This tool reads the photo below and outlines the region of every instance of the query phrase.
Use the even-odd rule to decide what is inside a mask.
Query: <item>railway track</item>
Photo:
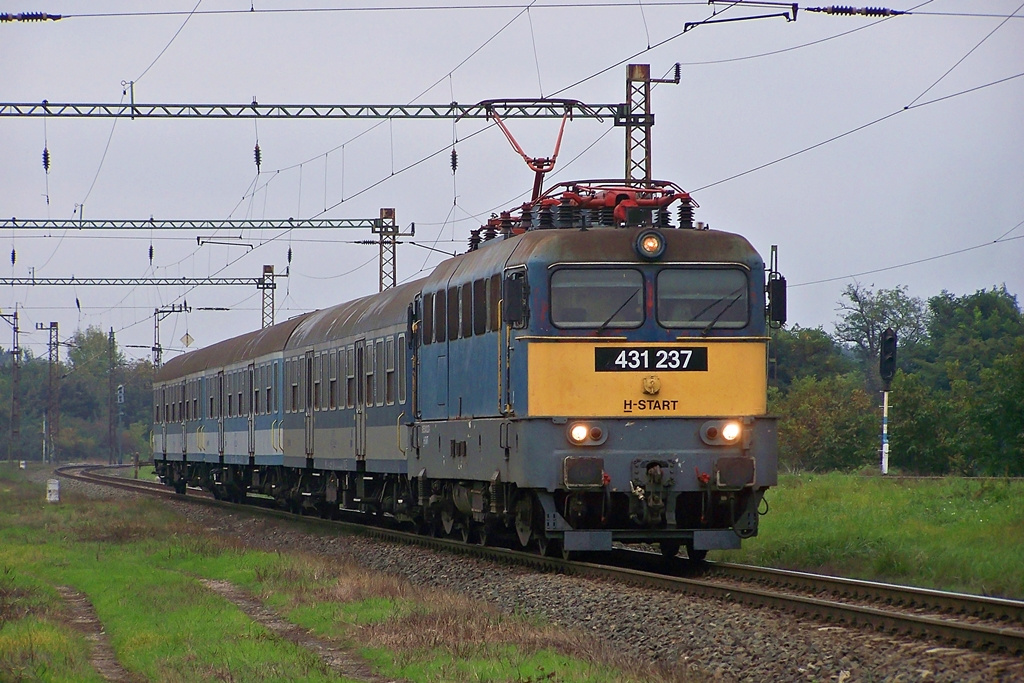
[[[1003,599],[744,565],[710,562],[696,566],[680,560],[668,562],[659,554],[625,549],[600,558],[600,562],[583,562],[546,557],[505,548],[473,545],[450,539],[430,537],[376,526],[297,516],[277,510],[219,502],[207,493],[192,490],[183,498],[159,483],[128,479],[104,472],[107,467],[60,467],[59,475],[123,489],[236,510],[240,509],[344,531],[374,536],[385,540],[409,543],[579,576],[604,579],[668,591],[781,610],[802,617],[922,638],[932,638],[951,645],[1024,655],[1024,601]]]

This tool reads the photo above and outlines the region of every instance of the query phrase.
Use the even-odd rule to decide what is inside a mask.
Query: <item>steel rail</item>
[[[348,531],[392,541],[402,542],[583,577],[606,579],[639,586],[760,607],[768,607],[796,615],[857,626],[868,626],[886,632],[931,638],[979,649],[995,649],[1014,654],[1024,654],[1024,631],[913,614],[813,597],[782,593],[776,589],[767,590],[701,578],[674,575],[608,565],[552,558],[510,549],[468,544],[454,540],[435,538],[379,527],[302,517],[276,510],[233,504],[193,495],[183,497],[163,487],[159,492],[148,481],[146,486],[133,486],[135,481],[96,473],[104,466],[94,466],[86,472],[76,473],[65,467],[58,470],[61,475],[125,489],[142,489],[163,497],[233,510],[245,509],[255,513],[303,523],[322,528]],[[651,552],[633,554],[652,556]]]
[[[713,575],[777,586],[785,586],[802,590],[825,590],[841,596],[954,614],[960,614],[1017,623],[1024,625],[1024,601],[989,596],[950,592],[932,589],[794,571],[721,562],[708,562],[709,570]]]

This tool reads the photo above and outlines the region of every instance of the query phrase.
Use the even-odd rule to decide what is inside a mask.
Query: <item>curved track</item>
[[[169,498],[232,509],[239,509],[378,537],[386,540],[417,544],[575,575],[602,578],[670,591],[777,609],[803,616],[925,638],[934,638],[954,645],[1024,654],[1024,602],[782,570],[723,563],[692,564],[676,559],[668,562],[658,554],[623,550],[598,558],[602,563],[565,560],[502,548],[467,544],[457,540],[428,537],[378,526],[301,517],[271,509],[258,509],[214,500],[209,494],[191,490],[184,498],[163,485],[106,474],[102,466],[71,466],[58,469],[60,475],[93,483]]]

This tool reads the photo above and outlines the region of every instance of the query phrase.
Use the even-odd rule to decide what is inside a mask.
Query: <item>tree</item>
[[[917,365],[927,381],[934,387],[948,389],[957,375],[973,383],[980,383],[982,370],[993,366],[999,356],[1013,353],[1018,340],[1024,339],[1024,319],[1016,298],[1001,287],[958,297],[946,291],[929,299],[928,344]]]
[[[788,468],[809,470],[854,469],[873,463],[876,454],[880,421],[876,415],[873,402],[863,388],[862,378],[855,374],[822,378],[805,377],[795,380],[784,395],[776,391],[771,392],[771,411],[782,415],[779,428],[780,460]]]
[[[987,447],[981,451],[978,464],[980,469],[989,474],[1009,476],[1024,476],[1024,338],[1018,338],[1013,352],[997,358],[992,367],[983,369],[978,394],[982,399],[974,403],[974,422],[980,425],[985,437]]]
[[[795,379],[802,377],[814,377],[820,379],[851,372],[856,369],[856,363],[832,337],[820,327],[814,328],[802,328],[795,324],[791,329],[780,329],[774,334],[772,342],[776,361],[774,378],[776,387],[786,390]]]
[[[835,336],[839,341],[851,344],[856,354],[864,364],[864,368],[870,387],[875,390],[880,389],[881,383],[878,377],[877,361],[881,334],[886,328],[892,328],[897,334],[900,350],[898,366],[907,367],[920,352],[920,347],[928,338],[929,313],[922,299],[908,296],[906,286],[899,286],[893,289],[880,289],[876,292],[859,285],[848,285],[843,292],[844,301],[839,302],[840,319],[835,326]]]

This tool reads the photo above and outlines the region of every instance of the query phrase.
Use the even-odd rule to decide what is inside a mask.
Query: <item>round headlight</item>
[[[655,230],[644,230],[638,237],[636,243],[636,250],[639,256],[647,260],[653,260],[659,258],[665,251],[666,245],[664,236],[659,232]]]
[[[569,431],[569,437],[572,442],[576,444],[581,444],[587,440],[590,430],[588,426],[580,423],[572,425]]]
[[[723,426],[721,434],[723,439],[729,442],[735,441],[741,435],[741,425],[737,422],[728,422]]]

